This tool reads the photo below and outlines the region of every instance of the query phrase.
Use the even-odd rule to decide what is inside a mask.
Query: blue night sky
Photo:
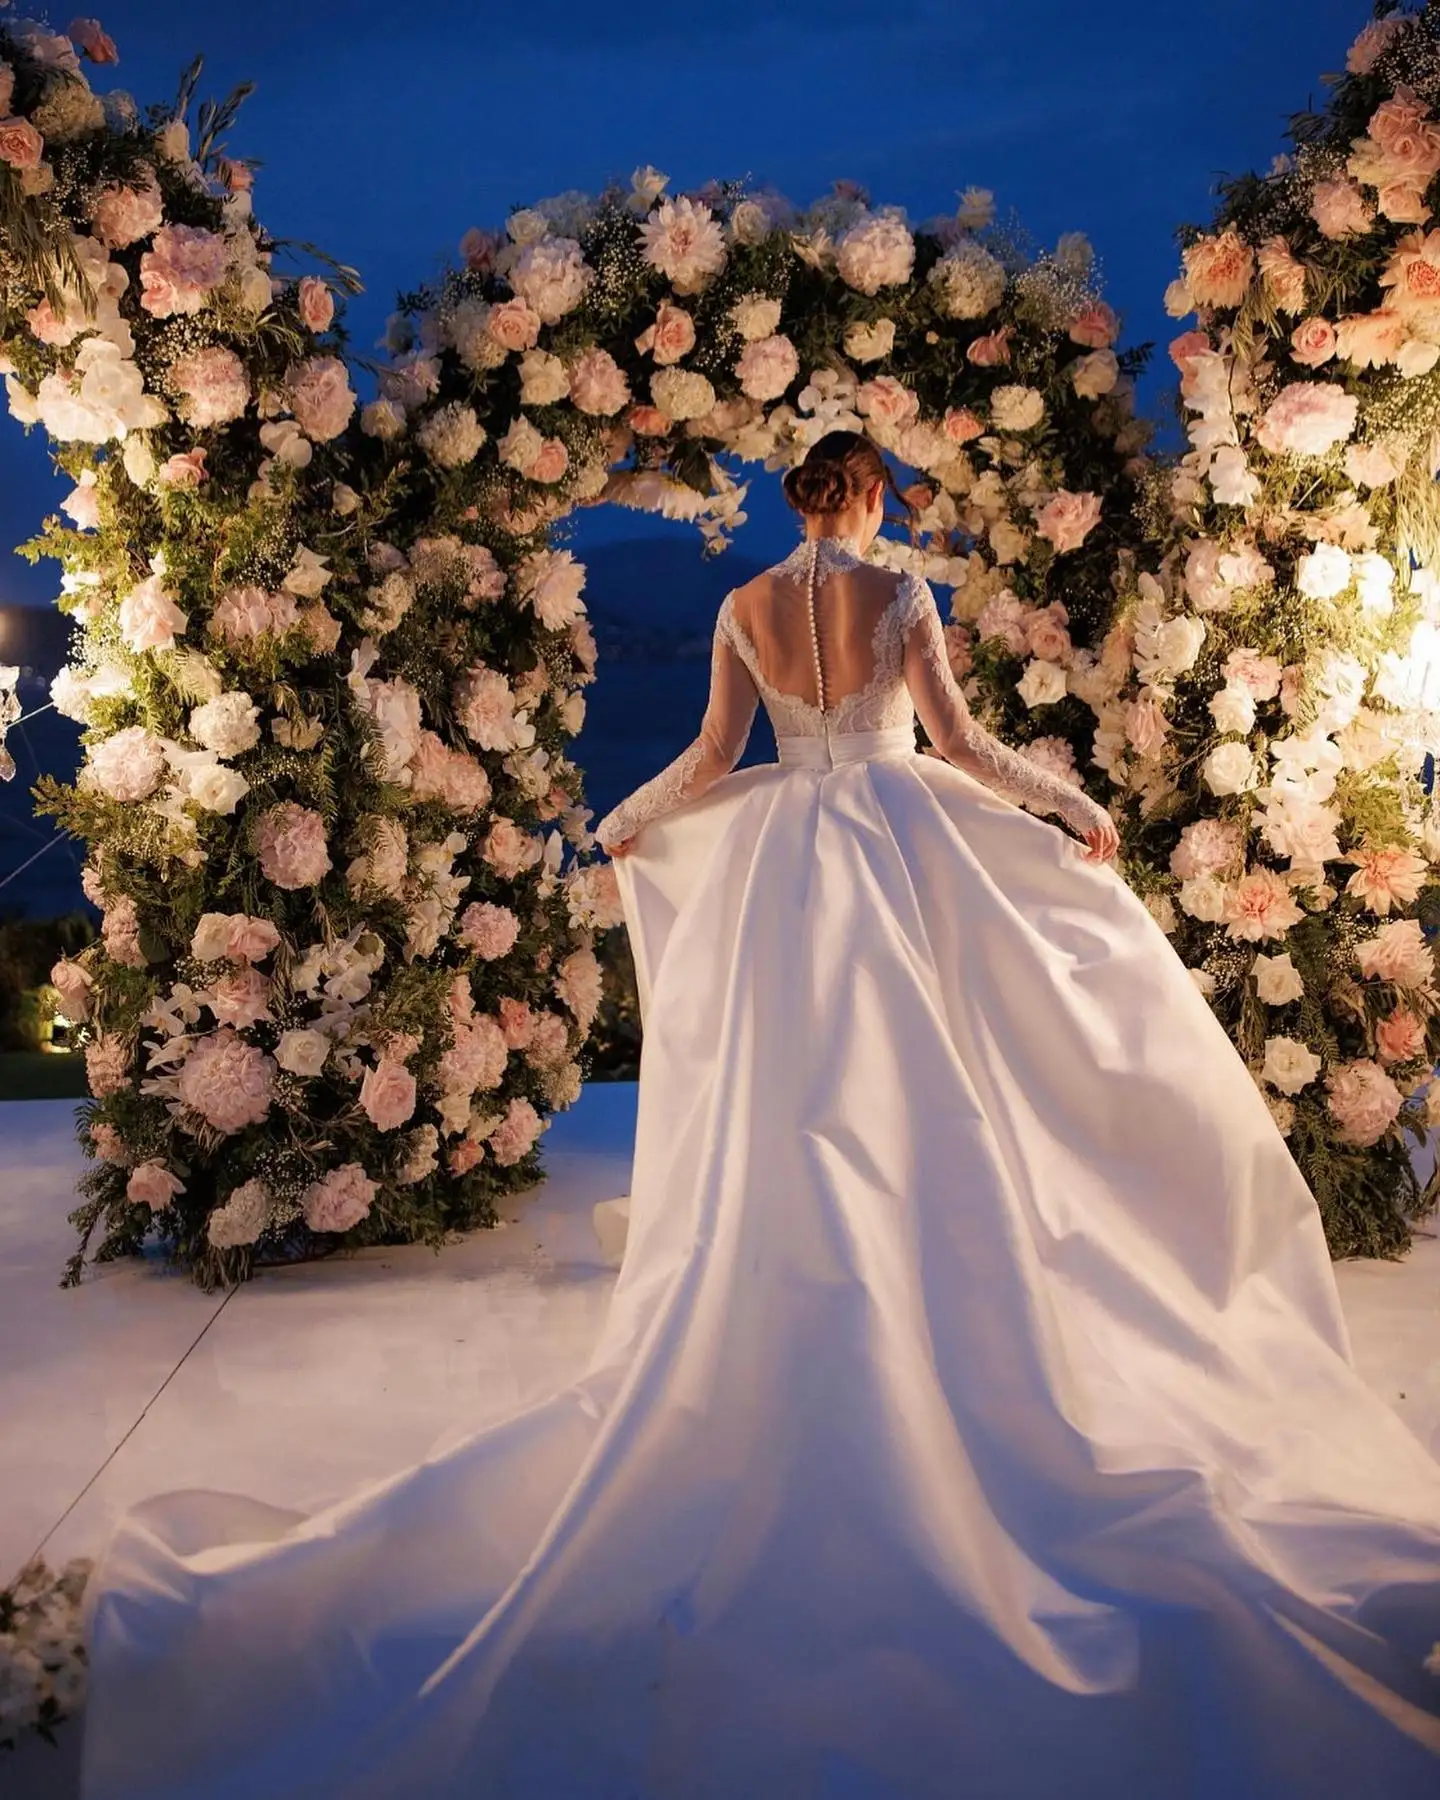
[[[196,50],[208,57],[201,91],[218,96],[247,78],[258,85],[231,139],[232,152],[261,159],[256,208],[276,234],[312,240],[361,271],[367,288],[348,316],[356,349],[369,351],[398,292],[437,272],[468,225],[500,223],[511,206],[571,187],[592,190],[651,161],[680,189],[739,174],[774,183],[802,205],[845,176],[918,219],[953,208],[957,188],[988,186],[1041,243],[1078,228],[1092,236],[1128,342],[1156,340],[1160,346],[1146,398],[1158,406],[1168,367],[1160,295],[1175,269],[1174,227],[1208,216],[1216,175],[1270,163],[1288,114],[1321,97],[1320,72],[1337,68],[1369,9],[1359,0],[1192,0],[1183,9],[1151,0],[986,0],[730,0],[724,7],[604,7],[554,0],[535,8],[436,1],[406,13],[366,0],[320,6],[257,0],[235,9],[138,2],[101,10],[123,59],[96,84],[125,86],[143,103],[173,95],[178,71]],[[0,416],[0,547],[27,537],[60,496],[38,430],[28,438]],[[55,575],[0,555],[0,601],[49,602]],[[745,550],[765,556],[783,542],[779,507],[762,496]],[[633,514],[585,521],[587,534],[628,535],[647,528]]]

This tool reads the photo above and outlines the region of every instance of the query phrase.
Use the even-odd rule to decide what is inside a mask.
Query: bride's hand
[[[1086,860],[1099,863],[1108,862],[1117,855],[1120,845],[1119,834],[1112,820],[1107,816],[1084,834],[1087,850],[1083,853]]]
[[[630,853],[634,843],[633,836],[609,847],[608,853],[613,860],[626,856]]]

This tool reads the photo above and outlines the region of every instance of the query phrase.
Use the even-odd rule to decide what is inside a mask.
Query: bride
[[[693,746],[600,824],[617,855],[647,1026],[628,1240],[607,1321],[586,1373],[569,1388],[308,1519],[231,1496],[190,1492],[158,1498],[124,1520],[96,1577],[84,1784],[91,1800],[538,1800],[1113,1800],[1433,1795],[1440,1770],[1440,1682],[1426,1660],[1440,1631],[1440,1467],[1353,1372],[1315,1206],[1251,1078],[1157,925],[1112,868],[1114,825],[1090,800],[981,732],[953,682],[929,589],[866,564],[887,477],[873,445],[836,432],[785,483],[807,532],[795,554],[725,600],[716,625],[711,700]],[[780,763],[732,772],[759,702],[774,720]],[[915,754],[916,711],[941,756]]]

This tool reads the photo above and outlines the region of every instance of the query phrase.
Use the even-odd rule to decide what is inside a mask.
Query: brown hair
[[[803,462],[785,474],[781,485],[787,502],[797,513],[823,517],[839,514],[878,482],[884,485],[909,515],[911,507],[875,443],[863,434],[838,429],[823,436],[812,445]]]

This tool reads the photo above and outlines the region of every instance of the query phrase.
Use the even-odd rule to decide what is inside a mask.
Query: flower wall
[[[1213,226],[1184,233],[1183,269],[1167,296],[1170,313],[1191,323],[1173,343],[1190,446],[1178,466],[1149,482],[1145,507],[1153,547],[1100,658],[1112,677],[1093,751],[1128,806],[1126,866],[1249,1063],[1317,1198],[1336,1254],[1394,1253],[1435,1196],[1412,1176],[1406,1137],[1440,1120],[1440,1091],[1429,1083],[1440,1042],[1431,929],[1440,918],[1440,821],[1423,781],[1426,753],[1440,742],[1440,230],[1433,224],[1440,159],[1440,7],[1409,14],[1384,7],[1356,41],[1324,112],[1295,121],[1292,150],[1267,173],[1230,183]]]
[[[86,890],[104,915],[101,943],[53,971],[67,1014],[85,1022],[92,1094],[82,1134],[94,1161],[76,1219],[84,1246],[98,1229],[102,1257],[137,1249],[152,1230],[205,1281],[242,1276],[255,1258],[422,1237],[493,1219],[496,1194],[533,1181],[546,1115],[579,1092],[579,1054],[599,997],[591,927],[615,908],[604,877],[576,860],[588,839],[577,771],[566,755],[594,658],[563,559],[506,560],[511,538],[456,508],[434,455],[417,477],[403,452],[378,463],[358,430],[336,304],[348,271],[288,275],[252,209],[250,170],[223,152],[234,105],[200,107],[192,135],[190,77],[177,107],[141,115],[127,95],[92,92],[76,51],[109,63],[115,48],[93,22],[77,21],[71,37],[8,19],[0,27],[0,348],[12,414],[47,431],[74,488],[34,549],[63,564],[61,605],[82,624],[79,654],[53,698],[86,726],[85,764],[73,790],[46,784],[43,804],[89,845]]]

